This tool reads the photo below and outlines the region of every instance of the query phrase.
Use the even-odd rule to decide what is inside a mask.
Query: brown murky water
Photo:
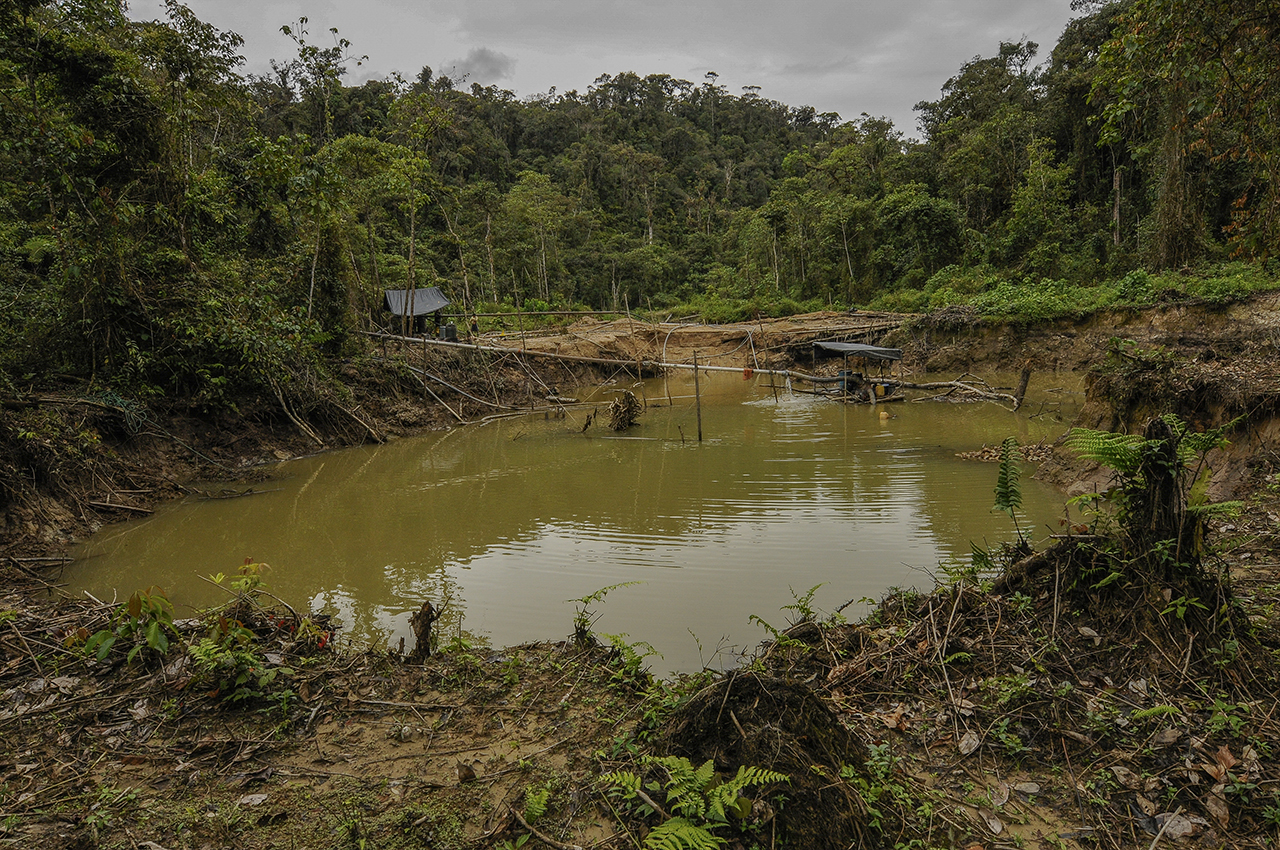
[[[596,630],[650,642],[664,657],[651,659],[657,673],[730,662],[730,646],[748,650],[765,635],[749,615],[784,626],[793,596],[824,582],[813,603],[824,611],[896,586],[929,586],[940,562],[968,558],[971,540],[988,545],[1014,538],[1009,516],[991,511],[996,466],[958,459],[954,454],[1015,435],[1025,442],[1061,435],[1080,401],[1077,393],[1047,389],[1075,379],[1046,377],[1017,416],[990,404],[899,403],[872,409],[780,391],[776,400],[767,380],[722,373],[702,377],[704,442],[698,445],[690,374],[645,383],[650,408],[622,439],[596,427],[581,434],[582,411],[562,420],[533,416],[283,463],[276,491],[239,499],[170,503],[148,518],[109,527],[84,544],[64,576],[73,591],[86,590],[105,600],[158,584],[179,607],[215,604],[227,597],[198,577],[233,571],[246,557],[271,564],[268,587],[296,607],[336,612],[356,645],[413,642],[406,620],[424,599],[450,601],[444,629],[464,628],[501,646],[568,635],[576,598],[621,581],[642,583],[612,591],[597,609]],[[1061,496],[1024,478],[1023,526],[1041,538],[1063,510]],[[855,617],[866,610],[857,603],[844,613]],[[606,402],[612,387],[596,393]]]

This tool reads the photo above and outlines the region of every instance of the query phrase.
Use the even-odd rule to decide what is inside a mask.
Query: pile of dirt
[[[1053,447],[1045,441],[1019,446],[1018,450],[1023,460],[1029,463],[1040,463],[1050,458],[1053,454]],[[980,449],[957,453],[957,457],[967,460],[973,460],[986,463],[999,463],[1001,456],[1001,446],[984,444]]]
[[[1273,454],[1280,431],[1280,386],[1272,351],[1256,347],[1229,359],[1188,357],[1186,352],[1157,348],[1142,348],[1130,342],[1113,341],[1090,373],[1085,403],[1075,424],[1080,427],[1120,433],[1139,434],[1151,419],[1168,412],[1177,416],[1196,432],[1232,423],[1227,435],[1228,444],[1207,454],[1206,492],[1211,502],[1231,501],[1257,488],[1253,471],[1261,459]],[[1073,496],[1109,489],[1111,476],[1109,470],[1082,459],[1062,445],[1057,447],[1035,476]]]
[[[776,836],[783,846],[838,849],[866,845],[876,836],[869,826],[866,803],[841,775],[855,775],[863,770],[867,759],[866,747],[852,734],[812,688],[796,680],[743,671],[727,675],[700,691],[670,718],[656,747],[687,758],[696,765],[711,759],[719,773],[732,775],[742,767],[761,767],[788,775],[791,781],[782,789],[787,800],[776,814]]]

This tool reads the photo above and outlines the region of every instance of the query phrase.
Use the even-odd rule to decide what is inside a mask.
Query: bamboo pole
[[[519,355],[618,367],[635,368],[637,361],[632,361],[590,357],[484,345],[426,339],[425,344],[459,350],[486,351],[506,355]],[[791,370],[762,369],[753,371],[816,383],[832,383],[838,381],[838,377],[819,376]],[[693,369],[689,363],[641,360],[641,366],[656,369]],[[741,374],[743,367],[716,366],[703,364],[697,367],[706,372],[729,372]],[[388,340],[418,343],[424,342],[422,338],[385,335]],[[384,335],[371,332],[362,332],[370,336],[379,337]]]
[[[524,311],[524,315],[531,316],[566,316],[609,315],[616,316],[620,315],[618,311],[598,310],[587,310],[583,311]],[[510,312],[479,312],[468,314],[473,317],[494,318],[508,318],[516,316]],[[451,318],[466,318],[467,314],[460,313],[456,314],[442,314]]]
[[[695,384],[695,404],[697,416],[697,436],[698,442],[702,442],[703,437],[702,426],[702,419],[700,399],[700,384],[696,350],[693,355],[693,365]]]

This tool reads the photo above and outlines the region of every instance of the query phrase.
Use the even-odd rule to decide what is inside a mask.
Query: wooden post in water
[[[695,403],[697,419],[697,437],[699,443],[703,440],[702,426],[702,421],[700,401],[700,389],[699,372],[696,350],[693,355],[693,367],[695,382]]]
[[[423,337],[422,352],[423,388],[423,398],[424,406],[427,402],[429,389],[427,381],[428,351],[428,345],[425,333]]]
[[[1014,409],[1020,408],[1025,397],[1028,387],[1032,372],[1031,361],[1027,361],[1024,365],[1020,375],[1019,381],[1014,393],[1015,402]]]
[[[643,372],[643,364],[640,356],[637,352],[636,358],[637,378],[641,385],[644,408],[647,412],[648,403],[647,402],[647,390],[644,385]]]

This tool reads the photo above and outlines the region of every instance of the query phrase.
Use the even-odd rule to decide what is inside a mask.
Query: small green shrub
[[[105,660],[116,645],[130,645],[125,659],[130,663],[145,650],[163,657],[170,647],[170,637],[178,635],[173,624],[173,607],[160,588],[154,587],[137,591],[113,613],[109,627],[87,637],[84,648],[85,652],[93,655],[99,660]]]
[[[743,824],[751,814],[751,800],[742,795],[748,788],[791,782],[785,774],[753,766],[740,766],[736,776],[726,780],[715,773],[713,761],[709,760],[696,769],[687,758],[645,756],[641,764],[658,767],[666,774],[665,781],[644,782],[638,774],[630,771],[616,771],[603,775],[600,780],[610,793],[628,802],[638,802],[640,813],[648,816],[656,811],[650,804],[654,800],[644,791],[665,793],[665,803],[671,813],[663,823],[649,833],[644,844],[645,850],[697,850],[721,847],[727,840],[713,832],[730,824],[730,819]]]

